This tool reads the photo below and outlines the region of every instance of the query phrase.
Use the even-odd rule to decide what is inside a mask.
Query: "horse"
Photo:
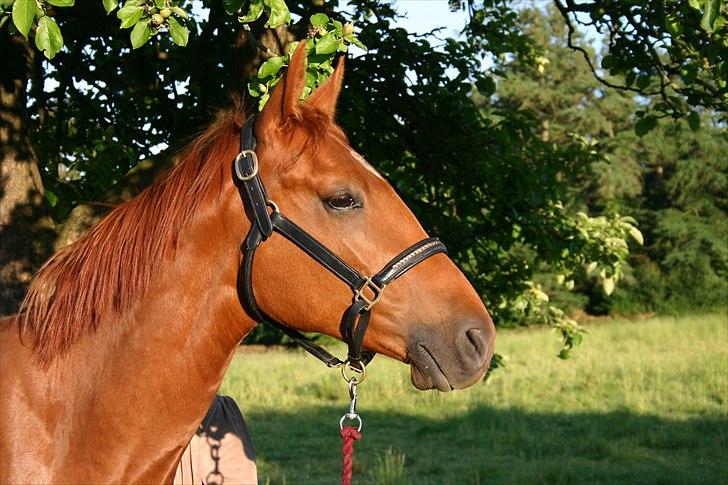
[[[240,298],[241,243],[252,228],[229,162],[239,158],[237,139],[246,120],[241,108],[218,114],[217,120],[182,152],[176,165],[135,198],[117,207],[80,240],[54,254],[38,272],[17,314],[0,324],[0,483],[170,483],[184,450],[216,392],[240,342],[257,323]],[[255,122],[257,169],[269,198],[294,221],[353,268],[370,275],[403,248],[426,237],[424,229],[387,181],[351,147],[334,117],[344,71],[343,57],[330,77],[304,101],[299,100],[305,84],[306,55],[303,43],[293,54],[287,70]],[[377,305],[362,343],[364,349],[410,364],[412,384],[419,389],[460,390],[483,379],[493,352],[495,330],[488,312],[474,288],[446,254],[439,252],[416,266],[389,288]],[[322,333],[341,339],[340,315],[352,302],[351,291],[318,262],[305,256],[283,236],[274,232],[257,251],[252,279],[257,304],[269,317],[300,331]]]

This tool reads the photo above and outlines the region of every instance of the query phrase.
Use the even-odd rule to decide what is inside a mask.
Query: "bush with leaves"
[[[179,144],[207,120],[210,107],[222,104],[228,90],[249,92],[260,108],[285,67],[291,42],[306,41],[308,49],[307,91],[314,89],[329,72],[335,55],[362,41],[370,51],[351,60],[339,117],[355,145],[393,181],[429,231],[442,237],[499,320],[548,323],[561,330],[567,350],[579,341],[577,325],[548,298],[536,278],[548,268],[556,283],[568,288],[573,275],[592,266],[606,291],[623,275],[627,239],[636,233],[632,221],[618,216],[580,216],[566,204],[572,187],[601,156],[590,140],[574,136],[555,144],[538,136],[538,121],[531,113],[512,109],[493,96],[499,83],[508,82],[504,61],[515,58],[530,66],[545,66],[538,44],[522,32],[515,9],[501,1],[461,2],[470,12],[464,39],[415,36],[391,24],[397,13],[387,1],[352,1],[346,14],[331,5],[273,0],[204,0],[210,16],[196,20],[188,3],[148,1],[88,2],[82,6],[59,0],[66,9],[47,1],[34,1],[32,11],[24,0],[1,0],[3,26],[39,43],[48,61],[33,60],[28,105],[36,146],[43,162],[42,173],[56,218],[61,222],[80,201],[96,199],[115,184],[127,182],[126,171],[150,157],[161,143]],[[37,40],[42,18],[52,18],[66,39]],[[493,68],[484,72],[482,61],[486,56],[494,60]],[[358,38],[354,35],[350,21],[359,25]],[[16,21],[14,11],[28,9]],[[120,34],[117,18],[126,30]]]

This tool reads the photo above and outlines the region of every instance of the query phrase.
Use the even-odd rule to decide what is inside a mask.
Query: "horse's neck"
[[[242,206],[235,222],[227,222],[231,216],[219,211],[201,211],[181,236],[173,257],[161,265],[144,296],[122,321],[99,326],[99,330],[79,343],[74,351],[51,368],[60,369],[65,363],[70,365],[60,373],[75,372],[89,377],[85,382],[79,380],[72,397],[73,407],[68,409],[72,422],[63,426],[66,435],[61,437],[72,449],[70,456],[90,452],[100,477],[116,476],[126,481],[159,481],[163,472],[172,467],[199,424],[217,389],[239,342],[254,324],[243,312],[237,299],[236,276],[239,263],[239,222],[243,217]]]

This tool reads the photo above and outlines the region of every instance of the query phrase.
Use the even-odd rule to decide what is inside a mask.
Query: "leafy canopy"
[[[450,2],[454,8],[467,8],[469,19],[461,37],[416,36],[392,25],[397,13],[387,1],[352,1],[347,12],[335,11],[331,6],[274,0],[212,0],[201,2],[210,11],[206,19],[196,19],[190,4],[172,1],[107,0],[76,5],[72,2],[1,0],[0,23],[35,42],[47,57],[44,69],[35,69],[27,106],[36,125],[35,145],[42,160],[46,197],[61,221],[82,201],[94,200],[133,181],[141,188],[145,182],[139,176],[170,143],[173,149],[208,120],[210,108],[224,104],[229,91],[249,93],[261,108],[286,65],[292,42],[306,42],[308,50],[307,94],[330,73],[334,57],[354,45],[370,50],[352,59],[339,117],[355,145],[390,178],[430,232],[440,235],[500,322],[548,323],[561,330],[566,353],[581,339],[578,327],[552,299],[540,275],[550,274],[551,283],[570,290],[579,276],[591,272],[607,294],[624,275],[629,237],[639,244],[642,238],[633,219],[618,211],[578,210],[569,203],[575,186],[603,158],[595,139],[569,132],[557,140],[543,136],[535,113],[510,107],[498,89],[508,85],[512,61],[548,72],[542,47],[525,33],[517,11],[502,1]],[[672,93],[693,109],[709,109],[715,98],[689,97],[688,90]],[[723,41],[721,25],[716,19],[707,43],[695,44],[699,50]],[[615,17],[621,4],[566,2],[567,13],[602,4],[613,9]],[[626,56],[630,49],[621,41],[610,47],[610,56]],[[707,80],[714,71],[710,62],[698,65],[698,78]],[[636,82],[629,90],[649,94],[649,84]],[[656,104],[643,112],[641,119],[662,113]],[[492,60],[492,67],[483,69],[485,58]],[[647,63],[631,69],[654,69]]]

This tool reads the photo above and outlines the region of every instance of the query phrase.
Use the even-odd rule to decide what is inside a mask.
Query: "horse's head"
[[[301,45],[292,57],[287,74],[277,85],[256,124],[260,173],[270,199],[277,203],[281,212],[307,231],[362,274],[371,275],[379,270],[393,257],[426,235],[419,223],[390,185],[352,148],[333,118],[343,74],[343,58],[329,79],[304,102],[299,101],[306,73],[305,50]],[[363,347],[410,364],[413,384],[420,389],[436,388],[443,391],[468,387],[483,377],[492,356],[495,333],[491,318],[476,292],[446,254],[435,254],[387,287],[380,302],[373,308]],[[341,338],[339,327],[342,313],[352,302],[352,292],[327,270],[275,232],[257,251],[253,281],[258,304],[270,317],[302,331],[315,331]]]

